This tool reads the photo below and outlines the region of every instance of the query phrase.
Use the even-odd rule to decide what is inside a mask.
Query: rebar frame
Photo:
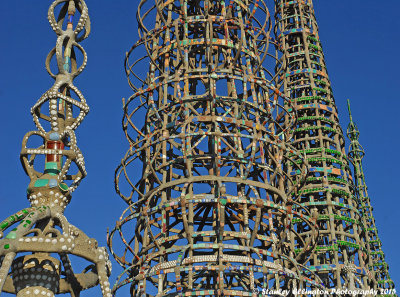
[[[116,191],[129,205],[109,235],[108,244],[114,257],[124,269],[113,289],[113,293],[126,284],[130,284],[130,296],[253,296],[264,289],[323,288],[320,279],[302,263],[308,263],[318,235],[315,217],[298,203],[294,194],[305,179],[307,165],[289,143],[295,120],[294,108],[281,91],[282,87],[271,73],[275,65],[274,52],[269,35],[271,28],[269,10],[263,1],[238,0],[232,1],[150,1],[142,0],[138,7],[137,17],[140,39],[128,52],[125,64],[127,77],[134,93],[124,104],[123,128],[130,143],[130,148],[116,171],[115,179]],[[144,79],[140,74],[146,66],[149,70]],[[139,174],[138,168],[142,168],[141,177],[134,181]],[[138,52],[136,62],[129,61]]]
[[[304,153],[309,164],[309,174],[304,185],[299,191],[299,203],[310,211],[314,210],[318,215],[318,225],[320,229],[316,251],[307,264],[309,269],[316,272],[321,278],[326,286],[330,288],[351,288],[368,289],[373,277],[373,272],[369,271],[367,266],[369,255],[365,247],[366,235],[362,226],[362,214],[359,210],[359,202],[356,196],[353,182],[344,147],[345,141],[339,121],[338,114],[331,88],[320,40],[312,2],[311,0],[303,1],[275,0],[275,34],[279,49],[282,54],[276,70],[284,86],[285,94],[294,105],[298,115],[298,120],[292,143],[294,147]]]
[[[372,212],[373,209],[370,198],[368,194],[364,171],[362,164],[362,160],[365,155],[365,151],[359,142],[360,133],[356,125],[353,120],[350,107],[350,102],[348,99],[348,110],[350,118],[350,122],[347,129],[347,135],[351,142],[348,152],[348,157],[354,167],[354,171],[355,183],[357,191],[357,195],[361,203],[360,208],[363,214],[363,224],[366,234],[366,246],[369,256],[370,254],[368,265],[369,270],[374,271],[373,288],[385,293],[385,296],[398,296],[390,293],[394,292],[394,283],[389,274],[389,266],[385,260],[385,256],[382,249],[382,243],[378,235],[378,231],[375,223],[375,219]]]
[[[27,194],[31,207],[18,212],[0,223],[0,239],[8,228],[19,222],[18,226],[7,233],[6,237],[0,240],[0,293],[4,291],[19,296],[54,296],[58,294],[70,293],[74,297],[79,296],[81,291],[100,284],[103,297],[111,297],[108,278],[111,272],[111,266],[106,248],[99,247],[96,240],[88,237],[85,233],[68,222],[63,213],[71,198],[71,194],[86,175],[84,160],[76,142],[75,129],[79,126],[89,110],[83,95],[73,84],[74,78],[82,72],[86,65],[87,56],[79,42],[87,38],[90,32],[90,21],[86,4],[84,0],[56,0],[49,7],[48,18],[52,28],[58,36],[56,45],[47,56],[46,63],[47,71],[55,81],[54,85],[41,97],[31,110],[37,130],[27,133],[24,137],[20,156],[23,167],[30,179]],[[75,273],[69,255],[73,255],[91,262],[81,273]],[[55,56],[56,75],[52,72],[51,61]],[[82,64],[77,66],[77,56],[82,60]],[[77,24],[73,24],[74,16],[78,18]],[[39,167],[44,167],[44,171],[40,171]],[[76,172],[71,167],[75,164]],[[35,149],[29,147],[38,145]]]

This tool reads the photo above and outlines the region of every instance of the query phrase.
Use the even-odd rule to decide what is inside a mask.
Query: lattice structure
[[[351,173],[346,156],[344,146],[345,141],[338,117],[337,109],[333,96],[318,32],[318,28],[311,0],[303,1],[275,0],[275,34],[279,48],[282,53],[281,62],[277,67],[277,71],[284,86],[285,93],[294,105],[298,115],[298,122],[294,134],[292,144],[306,155],[306,159],[309,164],[309,174],[305,184],[299,192],[300,196],[298,201],[307,209],[318,213],[318,224],[320,230],[316,252],[307,264],[309,269],[318,273],[328,288],[353,288],[368,289],[373,276],[368,270],[367,265],[369,260],[367,250],[365,246],[366,235],[362,228],[362,212],[358,211],[359,202],[356,196]]]
[[[371,201],[368,193],[362,164],[362,160],[365,155],[365,151],[359,142],[359,137],[360,133],[356,125],[353,121],[350,106],[350,102],[348,99],[348,109],[350,117],[350,122],[347,129],[347,135],[351,142],[348,154],[349,159],[354,167],[354,174],[357,191],[357,195],[361,202],[361,206],[360,208],[363,214],[363,223],[367,237],[366,247],[370,256],[368,264],[369,270],[375,271],[374,288],[384,290],[390,290],[394,289],[394,283],[391,279],[388,271],[389,267],[385,260],[385,256],[382,250],[382,243],[378,235],[378,231],[375,224],[375,220],[372,211]],[[397,296],[395,295],[386,294],[389,296]]]
[[[90,34],[90,23],[87,6],[83,0],[56,0],[50,6],[48,16],[51,27],[58,36],[55,48],[51,50],[46,60],[46,67],[50,75],[55,79],[55,83],[38,101],[31,110],[37,129],[25,135],[22,146],[21,161],[27,174],[31,180],[27,191],[31,207],[18,212],[0,223],[0,239],[5,230],[20,222],[18,226],[7,233],[6,237],[0,240],[0,290],[21,296],[53,296],[60,294],[69,293],[73,296],[79,296],[80,292],[99,283],[104,297],[111,296],[108,280],[111,268],[106,249],[98,246],[96,240],[89,237],[76,227],[69,223],[63,213],[71,198],[71,194],[86,175],[83,156],[77,146],[74,130],[78,127],[89,110],[83,95],[73,84],[74,78],[82,72],[86,65],[87,57],[79,42],[85,39]],[[91,262],[82,273],[75,273],[69,255],[74,255]],[[58,74],[52,72],[51,61],[54,57]],[[82,64],[77,66],[77,57],[81,58]],[[79,19],[74,26],[73,22],[74,18]],[[76,172],[72,172],[75,164]],[[42,172],[39,167],[46,168]],[[29,148],[36,145],[39,147]]]
[[[301,264],[308,262],[318,232],[315,218],[291,196],[306,177],[306,162],[295,163],[303,158],[289,144],[294,120],[293,107],[279,89],[275,77],[271,77],[276,61],[269,58],[270,44],[270,15],[264,1],[237,0],[233,1],[140,1],[137,17],[140,39],[126,56],[126,73],[134,93],[124,104],[123,127],[131,147],[116,172],[116,191],[129,206],[109,236],[108,244],[115,258],[125,270],[114,287],[114,292],[126,284],[130,284],[130,296],[254,296],[263,289],[323,288],[319,278]],[[140,72],[147,68],[148,74],[141,77]],[[129,62],[134,55],[138,61]]]

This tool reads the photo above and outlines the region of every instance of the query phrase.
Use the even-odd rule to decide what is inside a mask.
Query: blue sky
[[[400,258],[396,254],[400,239],[399,209],[400,201],[397,189],[400,164],[397,151],[400,141],[398,137],[400,102],[398,92],[399,81],[398,72],[400,67],[396,49],[400,46],[399,35],[400,21],[397,14],[400,8],[399,0],[386,0],[379,3],[371,0],[333,1],[321,0],[314,3],[322,42],[342,125],[345,131],[348,122],[346,99],[351,98],[354,119],[361,132],[360,141],[367,153],[364,162],[367,183],[381,240],[393,280],[397,283],[400,279]],[[94,237],[104,246],[106,241],[106,229],[113,226],[125,207],[124,202],[115,194],[113,185],[114,171],[128,148],[121,126],[122,108],[122,97],[128,98],[132,93],[127,83],[123,68],[124,54],[137,39],[137,29],[135,15],[138,1],[119,0],[115,1],[87,0],[92,23],[92,34],[82,44],[88,55],[88,65],[84,72],[75,80],[75,84],[85,96],[91,111],[77,131],[78,144],[84,155],[88,174],[74,194],[72,201],[65,213],[70,222],[84,230],[88,235]],[[45,56],[55,45],[56,38],[47,21],[47,10],[51,1],[20,0],[3,2],[0,12],[0,34],[2,41],[0,60],[0,101],[2,105],[0,121],[0,165],[0,220],[21,209],[29,206],[25,193],[29,181],[22,168],[19,159],[22,138],[28,131],[36,130],[29,110],[39,97],[52,86],[53,82],[44,67]],[[112,284],[120,270],[114,261]],[[99,290],[95,289],[81,296],[99,296]]]

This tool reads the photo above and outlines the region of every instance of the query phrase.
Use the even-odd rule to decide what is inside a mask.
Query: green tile
[[[48,179],[38,179],[35,183],[34,187],[43,187],[47,185],[48,183]]]

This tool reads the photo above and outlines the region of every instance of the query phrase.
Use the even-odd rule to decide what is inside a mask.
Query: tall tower
[[[275,0],[275,35],[281,55],[280,62],[277,66],[277,72],[284,87],[284,92],[294,105],[298,115],[297,125],[294,134],[292,144],[306,155],[306,159],[309,165],[309,173],[305,185],[298,192],[301,205],[311,211],[318,212],[318,225],[320,230],[316,252],[307,264],[308,268],[317,272],[328,288],[352,288],[369,289],[373,276],[373,271],[368,271],[369,255],[366,246],[366,235],[362,226],[362,213],[359,209],[359,201],[356,195],[351,173],[345,152],[345,140],[339,121],[338,114],[329,79],[313,7],[312,1]]]
[[[100,283],[103,297],[111,297],[108,279],[111,267],[106,249],[98,246],[96,240],[89,237],[82,231],[68,222],[63,213],[71,198],[71,194],[86,175],[84,159],[77,145],[75,130],[81,123],[89,110],[83,95],[73,84],[74,78],[82,72],[86,65],[87,56],[79,42],[85,39],[90,34],[90,21],[86,4],[84,0],[56,0],[51,5],[48,12],[48,18],[51,26],[57,35],[57,43],[46,58],[46,68],[56,83],[44,93],[31,110],[37,130],[27,133],[23,139],[22,150],[20,156],[23,167],[30,179],[27,195],[32,207],[22,210],[0,223],[0,239],[7,229],[11,229],[4,238],[0,240],[0,292],[7,292],[19,296],[52,296],[69,293],[74,297],[79,296],[81,291],[88,289]],[[80,266],[83,261],[88,261],[86,269],[80,273],[74,271],[71,255],[81,258]],[[78,58],[82,61],[82,65],[77,65]],[[56,63],[50,63],[54,58]]]
[[[304,180],[306,172],[306,164],[302,158],[289,143],[294,122],[293,108],[277,86],[277,81],[271,76],[276,62],[268,55],[275,50],[270,44],[270,15],[264,1],[237,0],[233,1],[151,1],[141,0],[137,15],[140,39],[129,52],[125,63],[127,76],[134,93],[124,104],[123,128],[130,143],[130,148],[116,171],[116,191],[128,205],[116,226],[109,235],[108,243],[114,257],[124,269],[112,292],[129,283],[130,296],[255,296],[267,289],[296,289],[323,288],[320,279],[303,264],[311,257],[317,235],[316,218],[292,197]],[[147,74],[141,74],[144,68],[149,70]]]
[[[357,196],[361,203],[361,207],[360,208],[363,214],[363,224],[366,234],[366,247],[370,256],[369,259],[368,266],[369,270],[374,271],[374,288],[386,290],[394,289],[394,284],[390,277],[388,264],[386,263],[384,254],[382,248],[382,243],[378,236],[378,231],[375,224],[375,220],[372,211],[371,201],[368,193],[362,164],[362,160],[365,154],[363,147],[359,144],[359,137],[360,133],[356,125],[353,121],[350,106],[350,102],[348,99],[348,109],[350,118],[350,122],[347,129],[347,134],[351,142],[348,154],[349,159],[354,167],[354,171],[355,183],[357,191]]]

